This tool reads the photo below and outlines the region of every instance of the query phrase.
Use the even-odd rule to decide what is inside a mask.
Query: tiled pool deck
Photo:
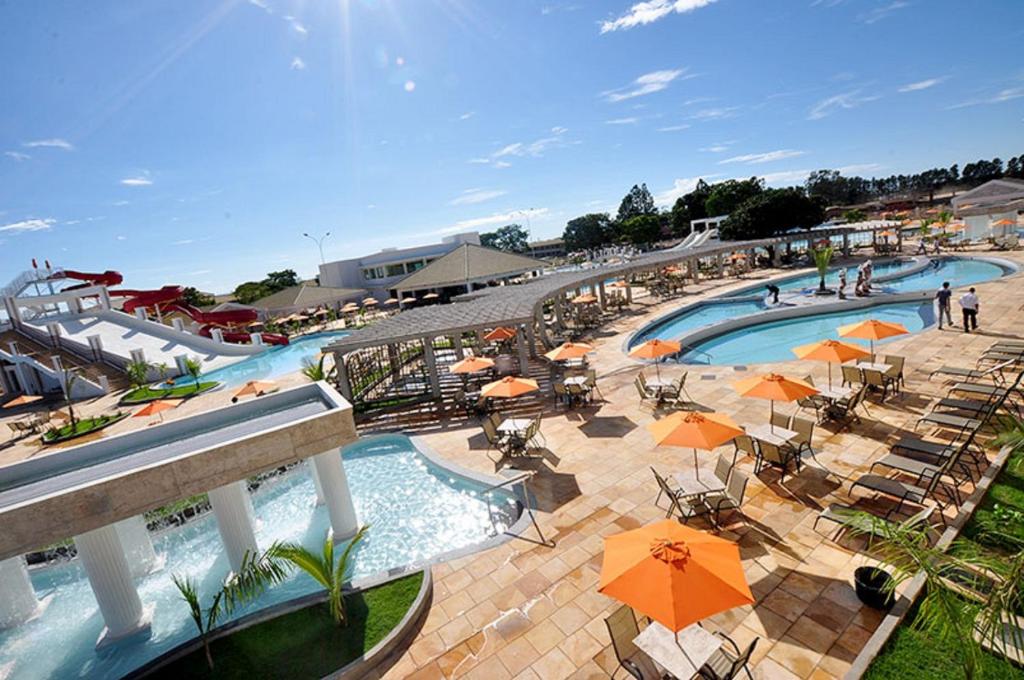
[[[744,282],[719,281],[688,288],[688,295],[662,304],[640,295],[629,313],[597,331],[592,363],[597,369],[603,402],[567,413],[544,400],[544,454],[519,466],[537,471],[530,488],[539,500],[538,518],[546,537],[557,542],[554,548],[537,545],[531,533],[487,551],[434,566],[435,592],[429,616],[411,646],[378,678],[461,678],[557,680],[561,678],[607,678],[617,666],[603,620],[616,603],[596,592],[604,537],[665,516],[653,503],[658,491],[649,467],[668,472],[693,466],[691,451],[656,447],[644,426],[655,419],[649,408],[640,408],[632,380],[641,366],[622,354],[624,338],[643,324],[679,306],[751,281],[749,275]],[[722,536],[737,541],[757,604],[713,616],[708,623],[728,634],[741,646],[759,636],[752,663],[755,678],[841,678],[880,620],[880,613],[862,606],[852,589],[852,569],[867,561],[854,541],[837,544],[810,528],[819,509],[831,502],[850,502],[849,485],[810,466],[780,485],[775,470],[753,477],[753,461],[746,459],[739,464],[751,477],[744,508],[750,526],[729,515]],[[863,423],[841,433],[816,426],[814,444],[820,461],[846,480],[866,470],[898,435],[908,432],[942,386],[926,376],[940,364],[971,365],[983,349],[1000,337],[1024,338],[1024,276],[979,285],[981,333],[930,330],[886,345],[883,352],[907,356],[906,389],[883,404],[871,399]],[[769,370],[826,381],[826,365],[815,362],[789,362],[748,368],[689,366],[688,391],[699,404],[730,414],[742,425],[767,422],[768,403],[738,397],[731,385],[738,378]],[[480,471],[495,472],[478,426],[464,420],[442,420],[414,432],[443,457]],[[230,391],[199,396],[167,415],[173,418],[227,403]],[[38,445],[27,441],[0,451],[0,464],[43,453]],[[117,399],[108,396],[80,407],[84,415],[109,410]],[[146,426],[145,419],[128,418],[114,432]],[[284,386],[305,381],[297,373],[279,381]],[[662,373],[677,376],[685,367],[668,366]],[[999,254],[1024,263],[1023,253]],[[710,467],[717,452],[701,454]],[[790,414],[793,406],[782,403],[777,409]],[[700,519],[690,526],[707,528]]]

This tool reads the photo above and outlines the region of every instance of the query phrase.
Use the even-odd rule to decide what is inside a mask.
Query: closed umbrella
[[[689,411],[674,412],[666,417],[652,423],[647,426],[658,445],[667,446],[675,446],[693,448],[695,472],[699,480],[699,469],[697,449],[710,451],[740,435],[744,432],[728,415],[714,412],[708,413]]]
[[[774,401],[781,401],[790,402],[818,394],[818,390],[804,381],[779,374],[770,373],[749,378],[734,383],[734,387],[741,396],[766,399],[770,401],[771,416],[774,416]],[[774,427],[770,420],[770,430]]]
[[[843,337],[849,337],[870,340],[871,354],[874,355],[873,341],[910,333],[903,324],[872,319],[868,319],[839,327],[838,334]]]
[[[828,361],[828,378],[829,388],[831,388],[831,363],[837,363],[841,364],[847,361],[866,357],[869,353],[860,346],[832,339],[828,339],[796,347],[791,349],[798,358],[806,360]]]

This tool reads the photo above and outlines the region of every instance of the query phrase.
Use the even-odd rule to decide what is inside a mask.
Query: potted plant
[[[855,590],[858,597],[864,604],[875,609],[886,610],[892,607],[895,601],[894,590],[894,579],[888,571],[877,567],[862,566],[855,569],[854,576]]]

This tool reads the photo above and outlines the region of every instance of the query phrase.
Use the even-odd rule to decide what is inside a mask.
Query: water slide
[[[198,334],[204,337],[212,337],[212,329],[229,325],[250,323],[257,320],[257,311],[250,309],[227,310],[218,312],[205,312],[180,300],[185,291],[182,286],[168,285],[156,290],[139,290],[129,289],[107,290],[110,296],[129,298],[122,305],[123,310],[130,315],[138,308],[154,307],[162,312],[177,311],[187,316],[197,323],[202,324]],[[85,283],[65,289],[69,290],[95,285],[119,285],[124,279],[119,272],[110,270],[100,273],[88,273],[64,269],[62,277],[85,281]],[[251,341],[250,333],[244,332],[224,331],[223,336],[225,341],[235,343],[247,343]],[[288,339],[286,335],[262,333],[261,337],[266,344],[277,345],[288,345]]]

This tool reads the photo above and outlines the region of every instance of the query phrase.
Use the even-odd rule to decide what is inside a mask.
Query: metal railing
[[[533,512],[530,502],[530,494],[526,482],[533,476],[533,472],[522,472],[517,475],[486,488],[481,492],[487,504],[488,515],[492,520],[493,536],[498,535],[499,531],[493,521],[494,514],[491,504],[491,492],[504,488],[510,488],[515,485],[519,485],[522,490],[522,496],[521,503],[524,510],[528,515],[533,526],[538,535],[540,544],[549,547],[555,547],[555,541],[549,541],[545,538]],[[529,540],[522,536],[516,536],[524,540]]]

